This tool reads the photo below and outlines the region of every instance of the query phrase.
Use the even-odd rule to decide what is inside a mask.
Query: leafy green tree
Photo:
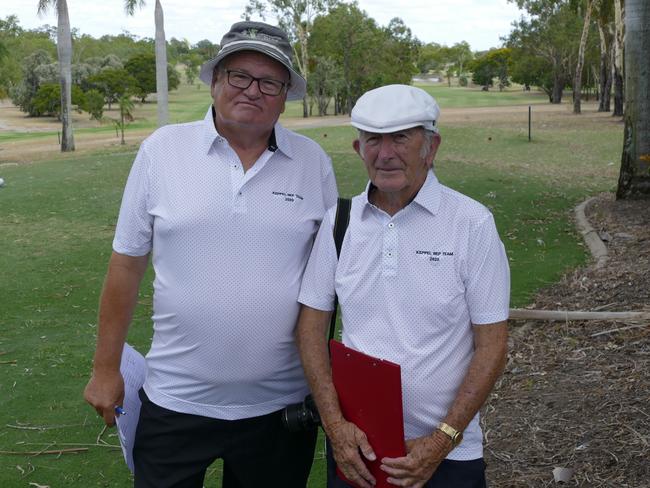
[[[90,118],[94,120],[100,121],[103,116],[103,111],[105,102],[104,95],[99,91],[95,89],[89,89],[85,94],[85,102],[82,109],[90,114]]]
[[[209,60],[215,57],[218,53],[220,48],[218,44],[215,44],[208,40],[204,39],[196,43],[192,48],[192,52],[199,55],[203,61]]]
[[[371,55],[381,52],[381,46],[372,44],[378,38],[377,33],[378,29],[373,19],[371,19],[354,4],[341,4],[329,11],[327,15],[320,16],[315,19],[309,43],[310,52],[314,56],[333,59],[343,72],[343,85],[335,102],[335,113],[344,112],[348,113],[358,98],[370,85],[369,80],[366,74],[375,66],[370,61]]]
[[[110,55],[120,60],[127,59],[135,54],[154,51],[154,40],[150,38],[139,38],[127,32],[124,32],[118,35],[104,35],[98,38],[95,38],[89,35],[82,35],[74,39],[74,63],[87,62],[91,58],[98,58],[103,59]],[[94,61],[89,64],[97,64]]]
[[[129,74],[124,68],[120,69],[109,68],[99,72],[88,79],[89,88],[98,90],[103,96],[109,110],[111,109],[111,105],[124,96],[130,95],[135,92],[137,86],[137,82],[134,77]]]
[[[382,28],[355,4],[340,4],[326,14],[317,17],[314,21],[309,48],[312,56],[332,59],[342,70],[342,87],[336,94],[335,113],[350,111],[359,96],[368,90],[383,85],[393,83],[409,83],[411,78],[417,71],[418,44],[401,20],[395,19],[386,27]]]
[[[61,106],[60,85],[56,83],[46,83],[40,86],[33,100],[33,111],[35,116],[50,116],[61,117]],[[72,98],[72,102],[78,112],[86,103],[86,98],[82,89],[78,85],[73,85],[71,89]]]
[[[493,80],[496,75],[496,68],[493,62],[488,58],[487,53],[474,59],[468,67],[472,72],[472,79],[473,83],[483,86],[483,90],[487,91],[494,84]]]
[[[442,71],[444,67],[444,57],[441,50],[442,46],[434,41],[420,46],[417,62],[418,73],[425,74],[432,72]]]
[[[244,17],[249,20],[253,14],[257,13],[264,19],[269,11],[276,16],[281,27],[287,32],[294,47],[294,58],[299,72],[308,82],[309,40],[315,17],[326,12],[333,4],[334,0],[250,0],[245,9]],[[307,96],[303,97],[303,116],[308,117]]]
[[[160,0],[156,0],[154,13],[155,21],[155,66],[156,80],[157,110],[158,126],[162,126],[168,124],[168,76],[167,53],[167,47],[165,39],[164,24],[164,14],[162,5]],[[125,0],[124,4],[127,15],[133,15],[136,7],[141,7],[145,4],[145,0]]]
[[[48,52],[39,49],[24,59],[21,67],[22,71],[22,80],[20,84],[14,87],[11,91],[12,102],[22,111],[34,116],[33,105],[33,99],[40,87],[40,79],[38,69],[40,66],[52,64],[52,59]]]
[[[310,76],[307,87],[309,95],[317,102],[318,114],[320,116],[327,115],[328,106],[333,98],[335,99],[340,88],[343,82],[342,72],[339,66],[330,58],[321,58],[317,57],[312,59],[312,64],[310,67]]]
[[[535,2],[531,2],[529,11],[533,16],[529,19],[523,19],[513,24],[513,29],[506,41],[506,46],[510,48],[513,61],[513,80],[520,83],[537,85],[546,92],[551,103],[561,103],[564,89],[574,73],[582,24],[582,20],[568,4],[549,4],[545,10]],[[520,77],[525,74],[525,66],[535,67],[534,71],[527,75]]]
[[[157,87],[156,82],[156,57],[152,54],[139,54],[129,59],[124,65],[124,68],[136,81],[135,89],[133,93],[144,103],[148,94],[156,92]],[[177,72],[168,64],[168,74],[167,76],[169,89],[172,90],[177,88],[180,82]]]
[[[71,113],[72,107],[72,78],[71,71],[72,49],[72,37],[67,4],[66,0],[39,0],[38,5],[38,11],[39,15],[53,5],[56,9],[58,23],[57,30],[57,49],[60,69],[61,99],[61,117],[62,125],[61,152],[71,151],[75,150]]]
[[[189,42],[187,39],[179,40],[172,36],[168,44],[168,55],[169,61],[173,66],[180,62],[182,57],[190,53],[191,47]]]
[[[58,116],[60,112],[61,103],[60,92],[60,87],[58,84],[46,83],[40,86],[32,101],[33,108],[32,112],[34,116],[41,116],[45,115]]]
[[[188,84],[193,85],[195,81],[198,76],[200,67],[203,62],[203,60],[200,55],[194,52],[191,52],[181,56],[180,60],[185,66],[185,74]]]
[[[453,64],[458,76],[461,77],[465,72],[467,65],[474,57],[470,46],[467,41],[460,41],[462,42],[455,43],[449,50],[448,58]]]

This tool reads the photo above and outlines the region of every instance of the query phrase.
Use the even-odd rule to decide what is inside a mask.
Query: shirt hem
[[[145,382],[143,388],[148,398],[157,405],[166,409],[181,413],[201,416],[223,420],[238,420],[265,415],[282,409],[291,404],[301,402],[308,393],[307,387],[289,395],[264,403],[252,405],[232,405],[224,406],[200,404],[177,398],[166,394],[157,390],[151,385]]]

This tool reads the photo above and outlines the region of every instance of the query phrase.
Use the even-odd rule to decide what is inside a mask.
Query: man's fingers
[[[104,409],[103,412],[102,416],[106,425],[110,427],[114,426],[115,424],[115,413],[113,408],[109,409]]]
[[[348,479],[356,484],[362,488],[372,488],[375,484],[375,479],[367,469],[365,465],[361,460],[359,463],[350,463],[342,470],[344,474]]]
[[[371,461],[376,461],[376,456],[364,433],[358,430],[357,437],[357,443],[359,447],[365,458]]]

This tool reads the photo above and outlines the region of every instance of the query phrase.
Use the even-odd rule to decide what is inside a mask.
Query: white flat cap
[[[426,129],[438,132],[437,126],[440,110],[438,105],[434,98],[422,89],[407,85],[394,84],[381,87],[368,91],[360,97],[351,112],[351,123],[354,127],[368,132],[381,133],[390,133],[414,127],[421,126]]]

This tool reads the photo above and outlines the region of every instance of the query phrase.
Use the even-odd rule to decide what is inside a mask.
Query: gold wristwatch
[[[439,430],[449,437],[451,441],[454,448],[462,442],[463,436],[462,432],[455,429],[449,425],[443,422],[438,425],[438,430]]]

